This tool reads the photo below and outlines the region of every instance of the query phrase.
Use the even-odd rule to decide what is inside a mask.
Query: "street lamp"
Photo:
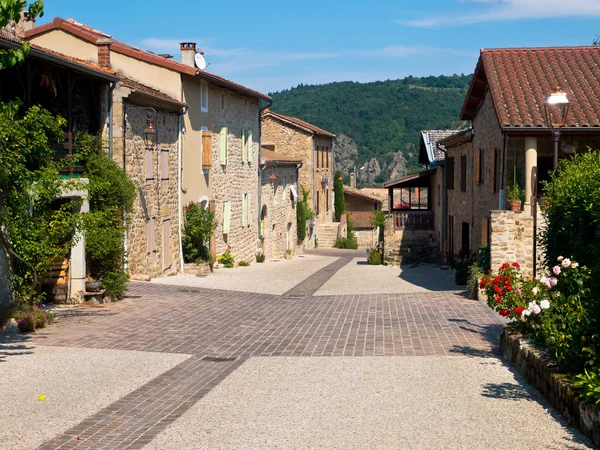
[[[551,129],[553,135],[554,147],[554,151],[553,170],[556,170],[558,163],[558,158],[560,135],[560,129],[565,126],[570,103],[565,92],[563,92],[558,86],[555,92],[551,93],[549,97],[547,98],[544,106],[548,125]],[[558,113],[559,121],[555,123],[552,119],[552,110],[556,110]]]

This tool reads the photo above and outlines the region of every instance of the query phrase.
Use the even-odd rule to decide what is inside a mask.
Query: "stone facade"
[[[298,194],[302,195],[302,188],[309,192],[308,205],[315,213],[315,221],[318,228],[318,223],[331,222],[333,209],[333,174],[332,170],[333,162],[331,137],[319,135],[279,120],[272,116],[263,116],[262,123],[262,145],[273,145],[276,152],[292,157],[303,162],[303,166],[299,170],[299,182],[301,190]]]
[[[297,252],[302,250],[302,246],[297,245],[297,238],[296,201],[293,197],[290,186],[293,185],[298,193],[297,167],[272,167],[268,166],[263,170],[261,182],[262,197],[261,226],[263,239],[262,248],[267,260],[284,258],[287,250]],[[269,178],[274,173],[278,181],[275,189],[271,186]]]
[[[258,223],[259,217],[258,206],[258,162],[260,142],[259,127],[258,100],[244,97],[222,88],[220,94],[216,96],[218,112],[215,112],[216,122],[209,130],[213,132],[212,145],[212,165],[210,171],[211,200],[215,203],[216,235],[216,256],[221,255],[229,245],[237,263],[241,260],[253,262],[258,245]],[[252,143],[252,161],[243,162],[242,147],[242,130],[257,130]],[[220,132],[222,127],[227,127],[227,164],[220,165]],[[230,202],[230,232],[223,234],[224,202]],[[248,222],[242,222],[245,211],[242,198],[250,196],[251,207],[248,213]]]
[[[534,263],[533,258],[533,243],[534,235],[533,218],[530,214],[520,211],[497,210],[491,212],[491,227],[492,231],[490,245],[492,269],[497,270],[503,263],[517,261],[521,265],[521,269],[524,275],[532,276]],[[542,214],[538,212],[537,222],[538,232],[537,253],[536,257],[538,274],[543,270],[543,250],[539,240],[539,230],[543,228],[545,222]]]

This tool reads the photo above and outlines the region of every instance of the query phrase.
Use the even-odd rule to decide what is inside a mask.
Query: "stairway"
[[[319,223],[317,230],[318,246],[324,248],[334,248],[337,237],[339,223]]]

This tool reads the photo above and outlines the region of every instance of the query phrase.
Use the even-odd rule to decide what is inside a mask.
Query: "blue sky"
[[[189,0],[164,1],[154,0],[46,0],[45,16],[37,23],[42,24],[56,17],[71,18],[109,34],[115,38],[160,53],[179,55],[179,41],[196,42],[204,49],[209,71],[265,92],[281,90],[301,84],[320,84],[335,81],[371,81],[401,78],[408,75],[421,76],[473,72],[480,48],[590,45],[600,30],[600,0],[384,0],[358,1],[353,0],[251,1],[231,0],[224,2]]]

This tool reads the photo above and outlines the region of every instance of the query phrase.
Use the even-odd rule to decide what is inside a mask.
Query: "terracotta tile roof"
[[[353,227],[357,229],[373,229],[372,220],[374,216],[374,213],[369,211],[359,212],[348,212],[350,215]]]
[[[437,147],[437,143],[441,140],[449,136],[458,132],[460,130],[427,130],[421,132],[421,136],[419,154],[419,164],[429,164],[435,162],[443,161],[445,158],[444,153]]]
[[[361,190],[352,188],[348,186],[344,186],[344,194],[346,194],[358,197],[375,202],[380,203],[382,202],[382,200],[374,196],[369,195],[368,193]]]
[[[296,164],[300,164],[303,162],[291,156],[278,153],[272,150],[266,149],[263,147],[261,150],[261,163],[281,163]]]
[[[477,109],[483,100],[488,86],[492,96],[500,127],[547,127],[544,106],[545,100],[558,86],[566,93],[570,102],[570,111],[567,118],[567,127],[600,127],[600,46],[582,47],[529,48],[482,49],[475,73],[466,97],[461,114],[461,120],[472,120],[477,113]]]
[[[100,39],[111,39],[111,50],[142,61],[159,66],[184,74],[195,76],[197,75],[208,80],[246,95],[270,102],[271,97],[250,88],[205,71],[200,71],[193,67],[174,60],[114,39],[109,35],[80,23],[70,19],[65,20],[57,16],[53,21],[31,29],[25,32],[25,37],[29,39],[47,32],[58,29],[65,31],[94,44]]]
[[[268,117],[270,116],[291,124],[301,128],[314,134],[318,134],[333,138],[335,138],[335,135],[329,132],[309,123],[297,118],[288,116],[279,113],[275,113],[268,108],[263,112],[263,117]]]
[[[387,210],[388,196],[388,190],[384,188],[361,188],[360,191],[372,197],[378,198],[381,202],[381,208],[384,212]]]

